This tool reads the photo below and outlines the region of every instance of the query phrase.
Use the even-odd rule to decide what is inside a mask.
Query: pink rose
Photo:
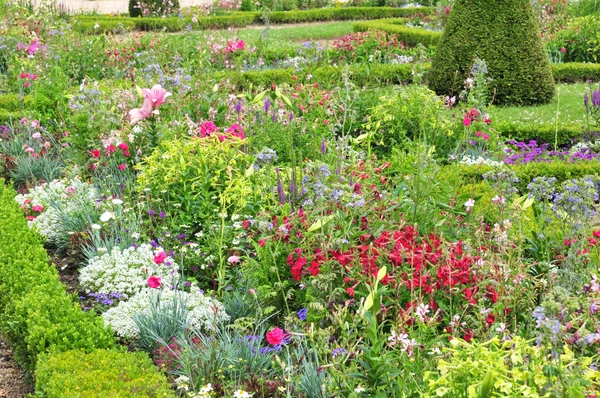
[[[157,276],[150,276],[147,281],[148,286],[151,288],[156,289],[161,287],[161,278]]]
[[[163,251],[154,256],[154,262],[157,264],[161,264],[166,260],[167,256],[165,252]]]
[[[266,338],[268,343],[274,346],[279,345],[283,342],[284,336],[284,331],[278,327],[274,328],[270,331],[266,333]]]

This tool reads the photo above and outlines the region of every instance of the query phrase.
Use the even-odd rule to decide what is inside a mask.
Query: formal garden
[[[252,397],[256,398],[397,397],[598,397],[600,385],[600,0],[425,0],[419,4],[398,0],[218,0],[213,4],[181,8],[176,0],[131,0],[129,13],[108,15],[74,13],[52,3],[38,5],[0,0],[0,336],[8,345],[37,397]]]

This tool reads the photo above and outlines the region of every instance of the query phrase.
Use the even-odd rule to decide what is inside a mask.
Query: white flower
[[[366,390],[365,388],[361,386],[357,386],[354,390],[354,392],[358,393],[365,392]]]
[[[94,30],[96,30],[101,26],[97,23],[95,23],[93,27],[94,27]]]
[[[104,222],[108,222],[110,220],[115,218],[114,214],[111,212],[105,211],[100,217],[100,221]]]
[[[112,199],[112,203],[115,205],[119,205],[123,204],[123,201],[121,199],[115,198],[116,199]]]
[[[420,322],[424,322],[425,320],[426,315],[430,312],[429,307],[429,306],[422,303],[420,303],[417,307],[415,311],[416,316],[422,321]]]
[[[233,394],[234,398],[247,398],[252,397],[253,394],[252,394],[240,389],[241,390],[235,390]]]
[[[504,196],[499,196],[497,195],[492,198],[492,202],[497,205],[502,204],[504,204],[506,200]]]
[[[205,385],[200,389],[199,393],[205,395],[214,390],[213,389],[211,383]]]
[[[201,332],[214,331],[219,325],[228,321],[229,317],[225,311],[222,303],[203,294],[197,286],[191,286],[190,292],[176,290],[169,287],[159,291],[146,287],[127,301],[120,301],[118,305],[109,309],[102,315],[106,326],[110,326],[119,337],[131,339],[136,337],[139,332],[134,317],[141,315],[151,315],[150,302],[160,301],[157,305],[165,311],[172,313],[171,307],[176,300],[182,300],[187,310],[187,317],[183,320],[190,330]]]
[[[139,232],[135,232],[131,234],[131,237],[136,240],[138,240],[140,237],[141,236]]]
[[[91,225],[91,228],[95,230],[97,230],[101,229],[101,226],[97,224],[95,224],[95,223]]]
[[[475,201],[471,198],[464,203],[464,207],[465,206],[467,212],[470,212],[471,210],[474,206],[475,205]]]

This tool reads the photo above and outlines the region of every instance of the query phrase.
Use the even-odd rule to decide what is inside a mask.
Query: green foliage
[[[297,80],[303,81],[310,72],[315,80],[322,84],[325,84],[342,81],[342,77],[345,72],[342,68],[331,66],[322,66],[313,70],[299,71],[295,71],[292,69],[269,69],[261,71],[250,71],[242,73],[229,73],[225,75],[239,88],[245,88],[251,84],[257,86],[268,87],[274,84],[280,85],[286,83],[292,85]],[[407,64],[377,64],[373,65],[353,65],[348,67],[348,76],[350,81],[357,86],[383,85],[384,84],[407,84],[413,82],[413,65]],[[423,67],[427,67],[426,63]]]
[[[26,221],[14,198],[14,192],[1,184],[0,189],[0,208],[3,215],[3,222],[0,228],[0,245],[4,248],[0,253],[0,329],[7,340],[14,348],[16,358],[29,369],[33,368],[38,354],[51,350],[62,351],[73,349],[83,349],[88,351],[98,348],[111,347],[114,343],[111,332],[104,328],[102,320],[90,313],[86,313],[66,294],[65,287],[59,280],[55,268],[48,266],[49,260],[38,235],[27,227]]]
[[[244,174],[250,164],[248,156],[240,150],[245,142],[234,137],[221,142],[215,137],[185,140],[177,139],[166,142],[149,156],[142,167],[138,182],[141,188],[150,188],[152,192],[160,197],[167,195],[166,201],[178,221],[195,228],[207,228],[209,220],[215,220],[218,216],[217,212],[224,208],[242,208],[245,204],[250,188]]]
[[[536,140],[538,144],[547,143],[554,144],[557,137],[557,145],[560,146],[570,144],[574,141],[584,136],[584,132],[581,126],[575,126],[547,124],[528,124],[506,123],[500,122],[495,125],[495,129],[504,137],[520,141]]]
[[[562,59],[566,62],[600,62],[600,16],[588,16],[577,18],[570,20],[566,28],[556,33],[556,34],[548,44],[548,47],[552,50],[561,52]],[[560,50],[565,49],[564,53]]]
[[[600,80],[600,64],[596,64],[573,62],[568,63],[552,64],[552,71],[555,82],[584,82],[590,80],[595,81]]]
[[[451,347],[444,349],[445,355],[438,360],[438,372],[426,372],[425,379],[427,391],[424,397],[478,397],[482,398],[501,397],[536,397],[547,396],[584,397],[584,387],[600,379],[600,372],[588,368],[593,359],[589,357],[579,360],[575,359],[572,352],[565,345],[564,352],[559,359],[551,355],[547,347],[537,347],[531,342],[519,337],[503,341],[496,337],[489,341],[481,343],[469,343],[456,339],[451,341]]]
[[[19,111],[23,107],[27,108],[27,107],[31,106],[32,101],[32,97],[28,95],[23,97],[22,101],[20,100],[19,95],[15,94],[0,94],[0,110],[15,111]]]
[[[522,165],[511,165],[510,169],[514,171],[519,180],[517,187],[521,193],[527,193],[527,187],[535,177],[548,176],[555,177],[558,183],[573,179],[580,178],[589,175],[600,175],[600,164],[596,161],[580,161],[573,163],[566,161],[554,161],[549,163],[541,162],[533,162]],[[461,175],[467,180],[474,181],[481,180],[484,173],[494,170],[489,166],[475,165],[472,166],[463,165],[459,166],[448,166],[458,168]]]
[[[466,77],[469,73],[475,58],[482,59],[487,65],[491,80],[489,84],[490,98],[494,98],[494,103],[524,104],[545,103],[550,101],[554,94],[554,85],[549,61],[544,48],[534,12],[530,0],[499,0],[492,2],[485,0],[456,0],[434,58],[429,80],[431,88],[439,94],[445,95],[460,92]]]
[[[397,35],[398,40],[409,46],[414,46],[421,44],[427,47],[437,45],[441,37],[441,33],[424,29],[416,28],[412,28],[405,26],[406,19],[382,19],[381,20],[366,22],[358,22],[354,24],[354,32],[361,32],[369,30],[380,30],[390,34]]]
[[[36,374],[36,396],[48,398],[96,398],[113,397],[117,398],[152,397],[174,397],[164,377],[158,371],[148,356],[141,352],[129,353],[116,350],[106,350],[102,349],[89,353],[78,351],[70,351],[62,353],[41,356]]]
[[[88,34],[98,34],[117,31],[128,31],[134,28],[147,31],[164,30],[173,32],[182,30],[188,25],[194,30],[217,29],[225,29],[231,27],[243,27],[252,24],[263,24],[263,14],[259,12],[239,12],[235,14],[200,17],[194,22],[191,17],[180,18],[176,17],[160,18],[156,17],[142,18],[98,15],[88,16],[78,16],[74,18],[74,30]],[[378,19],[389,17],[403,17],[415,15],[430,15],[436,10],[431,7],[399,8],[387,7],[350,7],[348,8],[319,8],[307,10],[276,11],[269,14],[269,22],[276,24],[344,20]]]
[[[600,13],[600,0],[580,0],[575,2],[569,2],[569,14],[576,16],[584,16],[592,14],[596,14]]]

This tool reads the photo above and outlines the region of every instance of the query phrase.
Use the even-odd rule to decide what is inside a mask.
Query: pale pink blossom
[[[168,97],[172,95],[171,93],[166,91],[161,85],[157,84],[150,89],[143,89],[142,91],[145,97],[145,99],[149,100],[153,111],[165,102]]]

